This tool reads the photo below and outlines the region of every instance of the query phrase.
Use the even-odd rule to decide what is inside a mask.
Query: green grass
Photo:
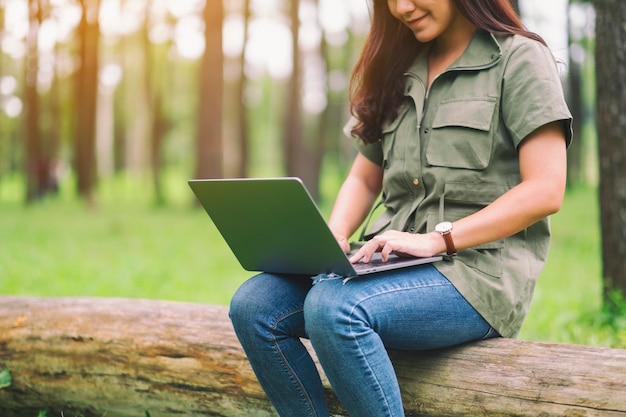
[[[0,274],[3,278],[0,288],[1,293],[47,296],[82,295],[113,297],[132,297],[222,303],[247,274],[243,273],[205,214],[197,209],[179,207],[164,209],[148,208],[125,204],[88,210],[75,203],[50,203],[26,209],[18,207],[2,207],[0,224],[3,238],[0,248]]]
[[[179,202],[165,207],[155,207],[148,198],[144,198],[131,186],[120,186],[118,192],[102,191],[97,208],[89,208],[80,202],[63,196],[26,207],[19,201],[0,202],[0,293],[39,296],[88,296],[146,298],[225,304],[237,287],[249,274],[242,270],[204,211],[193,206],[191,191],[184,185],[180,193],[185,195]]]
[[[594,314],[600,310],[602,305],[601,261],[598,208],[596,190],[591,188],[579,188],[568,191],[564,203],[560,212],[552,216],[551,223],[553,236],[551,248],[547,264],[539,279],[532,304],[520,337],[524,339],[553,341],[590,344],[603,344],[583,321],[583,317]]]
[[[120,181],[103,185],[100,190],[98,207],[90,208],[72,198],[66,190],[57,198],[26,207],[19,200],[18,186],[0,183],[0,294],[43,296],[86,296],[161,299],[226,305],[236,288],[251,274],[241,268],[204,211],[193,206],[191,192],[181,178],[169,193],[174,203],[157,208],[135,183]],[[520,337],[526,339],[604,346],[626,346],[626,332],[621,322],[602,308],[602,295],[600,244],[596,190],[592,188],[580,188],[568,191],[562,210],[552,218],[553,244],[547,266],[539,280],[534,300]],[[334,194],[336,184],[324,184],[325,194]],[[327,202],[321,211],[328,212]]]

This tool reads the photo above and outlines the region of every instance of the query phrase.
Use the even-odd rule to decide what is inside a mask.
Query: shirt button
[[[412,181],[415,186],[418,186],[419,184],[419,179],[415,178],[414,177],[413,181]]]
[[[424,128],[424,133],[427,134],[429,133],[429,128]]]
[[[411,227],[409,230],[410,233],[414,233],[415,231],[415,227]]]

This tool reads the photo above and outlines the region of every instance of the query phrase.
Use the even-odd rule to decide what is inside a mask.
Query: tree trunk
[[[128,152],[129,132],[131,131],[129,119],[136,115],[128,109],[132,106],[130,103],[136,105],[133,100],[135,96],[131,91],[131,87],[132,81],[128,69],[131,66],[129,57],[132,46],[127,36],[123,36],[118,42],[119,64],[123,70],[123,74],[118,85],[114,91],[113,120],[113,174],[119,174],[127,170],[129,157]]]
[[[597,89],[597,121],[600,175],[600,185],[599,189],[602,241],[604,289],[608,300],[614,300],[612,294],[616,289],[626,296],[626,135],[626,118],[623,113],[626,108],[626,70],[626,3],[622,0],[596,0],[596,67]]]
[[[49,112],[48,122],[45,126],[48,131],[45,142],[44,153],[48,165],[47,180],[45,187],[46,193],[58,194],[60,186],[59,169],[61,161],[61,151],[63,131],[63,120],[66,115],[63,111],[63,97],[61,93],[61,88],[60,76],[55,68],[48,101]],[[60,50],[58,42],[54,50],[56,62],[58,60]]]
[[[8,387],[0,388],[0,415],[7,417],[36,416],[38,411],[48,408],[55,415],[94,417],[185,416],[277,416],[258,383],[233,332],[225,307],[173,302],[124,299],[0,297],[0,375],[10,373],[12,380]],[[407,416],[483,416],[552,417],[573,416],[626,417],[626,350],[499,339],[493,339],[449,349],[415,353],[396,351],[390,353],[399,379]],[[328,406],[333,416],[346,416],[345,412],[325,381]]]
[[[99,9],[99,0],[81,0],[82,17],[78,27],[79,39],[79,68],[76,75],[77,79],[76,86],[76,121],[74,163],[77,179],[77,189],[80,196],[90,203],[93,203],[93,194],[96,181],[96,108],[98,89],[98,65],[99,25],[98,21]]]
[[[300,27],[299,14],[301,0],[294,0],[290,3],[290,18],[292,38],[292,73],[287,90],[287,95],[284,126],[285,161],[287,175],[301,178],[316,201],[319,197],[319,169],[321,162],[321,153],[319,147],[319,135],[312,135],[308,138],[305,133],[302,100],[303,87],[302,82],[303,76],[302,59],[302,52],[299,44],[300,40],[299,31]]]
[[[155,204],[159,206],[166,203],[166,197],[164,188],[162,183],[163,145],[164,138],[169,125],[166,114],[164,114],[163,107],[162,79],[165,77],[163,61],[158,55],[158,46],[151,43],[149,35],[150,27],[150,19],[148,16],[144,23],[142,34],[142,38],[144,54],[144,70],[145,94],[148,122],[148,132],[150,152],[150,164]],[[153,0],[149,0],[146,7],[149,11],[153,5]]]
[[[300,0],[295,0],[288,2],[290,9],[289,21],[291,26],[292,48],[292,73],[287,88],[287,97],[284,115],[284,146],[286,171],[288,176],[300,176],[300,170],[304,161],[302,157],[303,140],[302,117],[301,94],[301,80],[302,76],[301,61],[301,56],[299,44],[299,10]]]
[[[1,177],[9,171],[11,158],[10,145],[10,133],[12,129],[7,127],[7,123],[3,121],[0,125],[0,186],[2,185]],[[0,33],[4,33],[4,22],[5,16],[4,8],[0,7]],[[0,73],[4,73],[4,65],[3,58],[0,54]],[[7,116],[0,112],[0,121]],[[0,188],[0,194],[2,193],[2,189]]]
[[[205,26],[205,47],[199,76],[200,80],[199,100],[197,126],[197,156],[196,178],[221,178],[223,173],[222,115],[224,82],[223,71],[222,32],[224,10],[222,0],[206,0],[203,14]]]
[[[581,133],[585,116],[583,96],[583,91],[584,83],[581,63],[572,56],[572,46],[575,46],[578,40],[573,39],[570,15],[571,1],[567,4],[567,29],[568,39],[569,69],[565,87],[567,102],[573,117],[573,127],[574,137],[568,149],[567,168],[567,183],[568,187],[574,186],[583,182],[584,178],[582,164],[582,152],[583,146]],[[580,48],[584,47],[581,41]]]
[[[245,95],[246,93],[247,79],[245,70],[246,66],[246,54],[251,13],[250,4],[252,0],[244,0],[243,7],[244,24],[243,43],[240,58],[240,71],[238,79],[236,83],[236,95],[237,99],[236,106],[236,114],[234,119],[237,123],[237,149],[238,153],[236,175],[239,177],[247,177],[249,170],[249,161],[250,157],[249,138],[248,108]]]
[[[47,172],[42,150],[42,139],[39,120],[40,102],[37,85],[37,81],[39,70],[38,48],[39,28],[42,21],[41,5],[39,0],[28,0],[29,14],[29,26],[27,38],[27,48],[25,73],[25,145],[24,150],[26,189],[26,202],[30,203],[37,199],[42,194],[42,184],[46,179],[42,177]]]

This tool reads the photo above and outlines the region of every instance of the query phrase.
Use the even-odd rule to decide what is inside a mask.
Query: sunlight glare
[[[3,52],[13,59],[18,60],[22,59],[26,53],[26,46],[25,41],[28,31],[28,10],[26,0],[22,1],[10,1],[5,4],[4,9],[4,33],[1,39],[0,47]]]
[[[4,104],[4,110],[7,115],[11,118],[16,118],[22,113],[23,105],[21,99],[15,96],[11,96]]]
[[[106,0],[101,3],[99,19],[102,35],[107,36],[128,35],[134,33],[139,30],[144,21],[147,6],[145,0],[134,0],[120,3],[120,0]]]
[[[108,63],[100,70],[99,77],[99,83],[101,91],[109,93],[113,92],[117,86],[121,82],[122,76],[122,69],[120,65],[116,63]]]
[[[82,12],[79,6],[74,3],[67,3],[67,0],[56,0],[58,6],[53,9],[51,15],[51,19],[54,19],[57,23],[57,42],[62,43],[69,42],[72,38],[75,29],[78,25],[80,21]]]
[[[240,55],[242,51],[244,43],[243,34],[244,36],[244,20],[242,15],[238,13],[233,13],[225,17],[223,28],[223,51],[226,56],[234,58]]]
[[[325,74],[324,63],[320,56],[311,54],[305,59],[304,66],[304,72],[302,104],[305,111],[310,114],[319,114],[327,107]]]
[[[189,15],[180,19],[176,25],[174,40],[177,50],[182,57],[188,59],[197,59],[201,57],[204,51],[205,45],[203,30],[204,24],[199,15]]]
[[[254,68],[247,66],[246,70],[253,70],[247,74],[253,78],[257,78],[261,76],[266,72],[271,76],[278,79],[288,78],[292,71],[291,58],[291,37],[289,28],[285,25],[270,18],[259,18],[250,22],[250,37],[247,48],[247,56],[249,63],[253,64]]]
[[[44,53],[48,53],[53,51],[57,42],[58,38],[58,24],[55,20],[49,19],[45,19],[42,23],[39,30],[38,43],[38,48],[40,52]]]
[[[325,30],[332,33],[335,32],[344,32],[350,24],[349,14],[350,12],[348,8],[349,4],[346,2],[338,2],[335,0],[320,0],[319,11],[319,18],[322,25]]]
[[[40,92],[44,92],[49,90],[54,80],[55,75],[54,68],[54,56],[49,53],[44,54],[40,54],[39,63],[39,70],[37,74],[37,87]]]
[[[24,0],[22,1],[10,1],[6,6],[4,12],[4,30],[11,36],[17,39],[25,39],[28,33],[28,7],[27,2]]]
[[[203,6],[201,0],[170,0],[167,4],[167,9],[176,19],[180,19],[188,15],[193,14],[197,11],[201,10]],[[214,0],[207,0],[210,1],[216,1]]]
[[[567,52],[568,42],[566,30],[563,29],[567,27],[567,0],[553,0],[549,1],[541,0],[525,0],[520,2],[521,15],[528,29],[541,35],[547,43],[555,57],[564,62],[568,61]]]
[[[24,41],[11,36],[6,36],[2,41],[0,46],[3,52],[13,59],[15,60],[19,60],[23,59],[26,54],[26,45]]]
[[[299,39],[299,46],[304,50],[315,50],[320,45],[322,34],[317,21],[317,11],[315,8],[314,4],[308,3],[302,3],[299,13],[300,26]],[[312,15],[314,19],[310,19]]]
[[[173,31],[171,26],[164,22],[159,22],[150,29],[149,36],[149,40],[154,44],[162,44],[172,39],[173,35],[172,33]]]
[[[0,78],[0,95],[8,96],[13,94],[17,88],[17,79],[13,76],[4,76]]]

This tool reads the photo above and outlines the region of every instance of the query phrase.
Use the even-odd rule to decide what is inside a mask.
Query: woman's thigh
[[[336,280],[321,281],[309,292],[305,306],[308,316],[314,313],[317,324],[323,323],[341,336],[356,337],[353,333],[364,326],[372,328],[380,337],[387,348],[417,350],[442,348],[494,335],[492,328],[461,295],[451,283],[432,265],[425,265],[371,276],[354,278],[348,281]]]

